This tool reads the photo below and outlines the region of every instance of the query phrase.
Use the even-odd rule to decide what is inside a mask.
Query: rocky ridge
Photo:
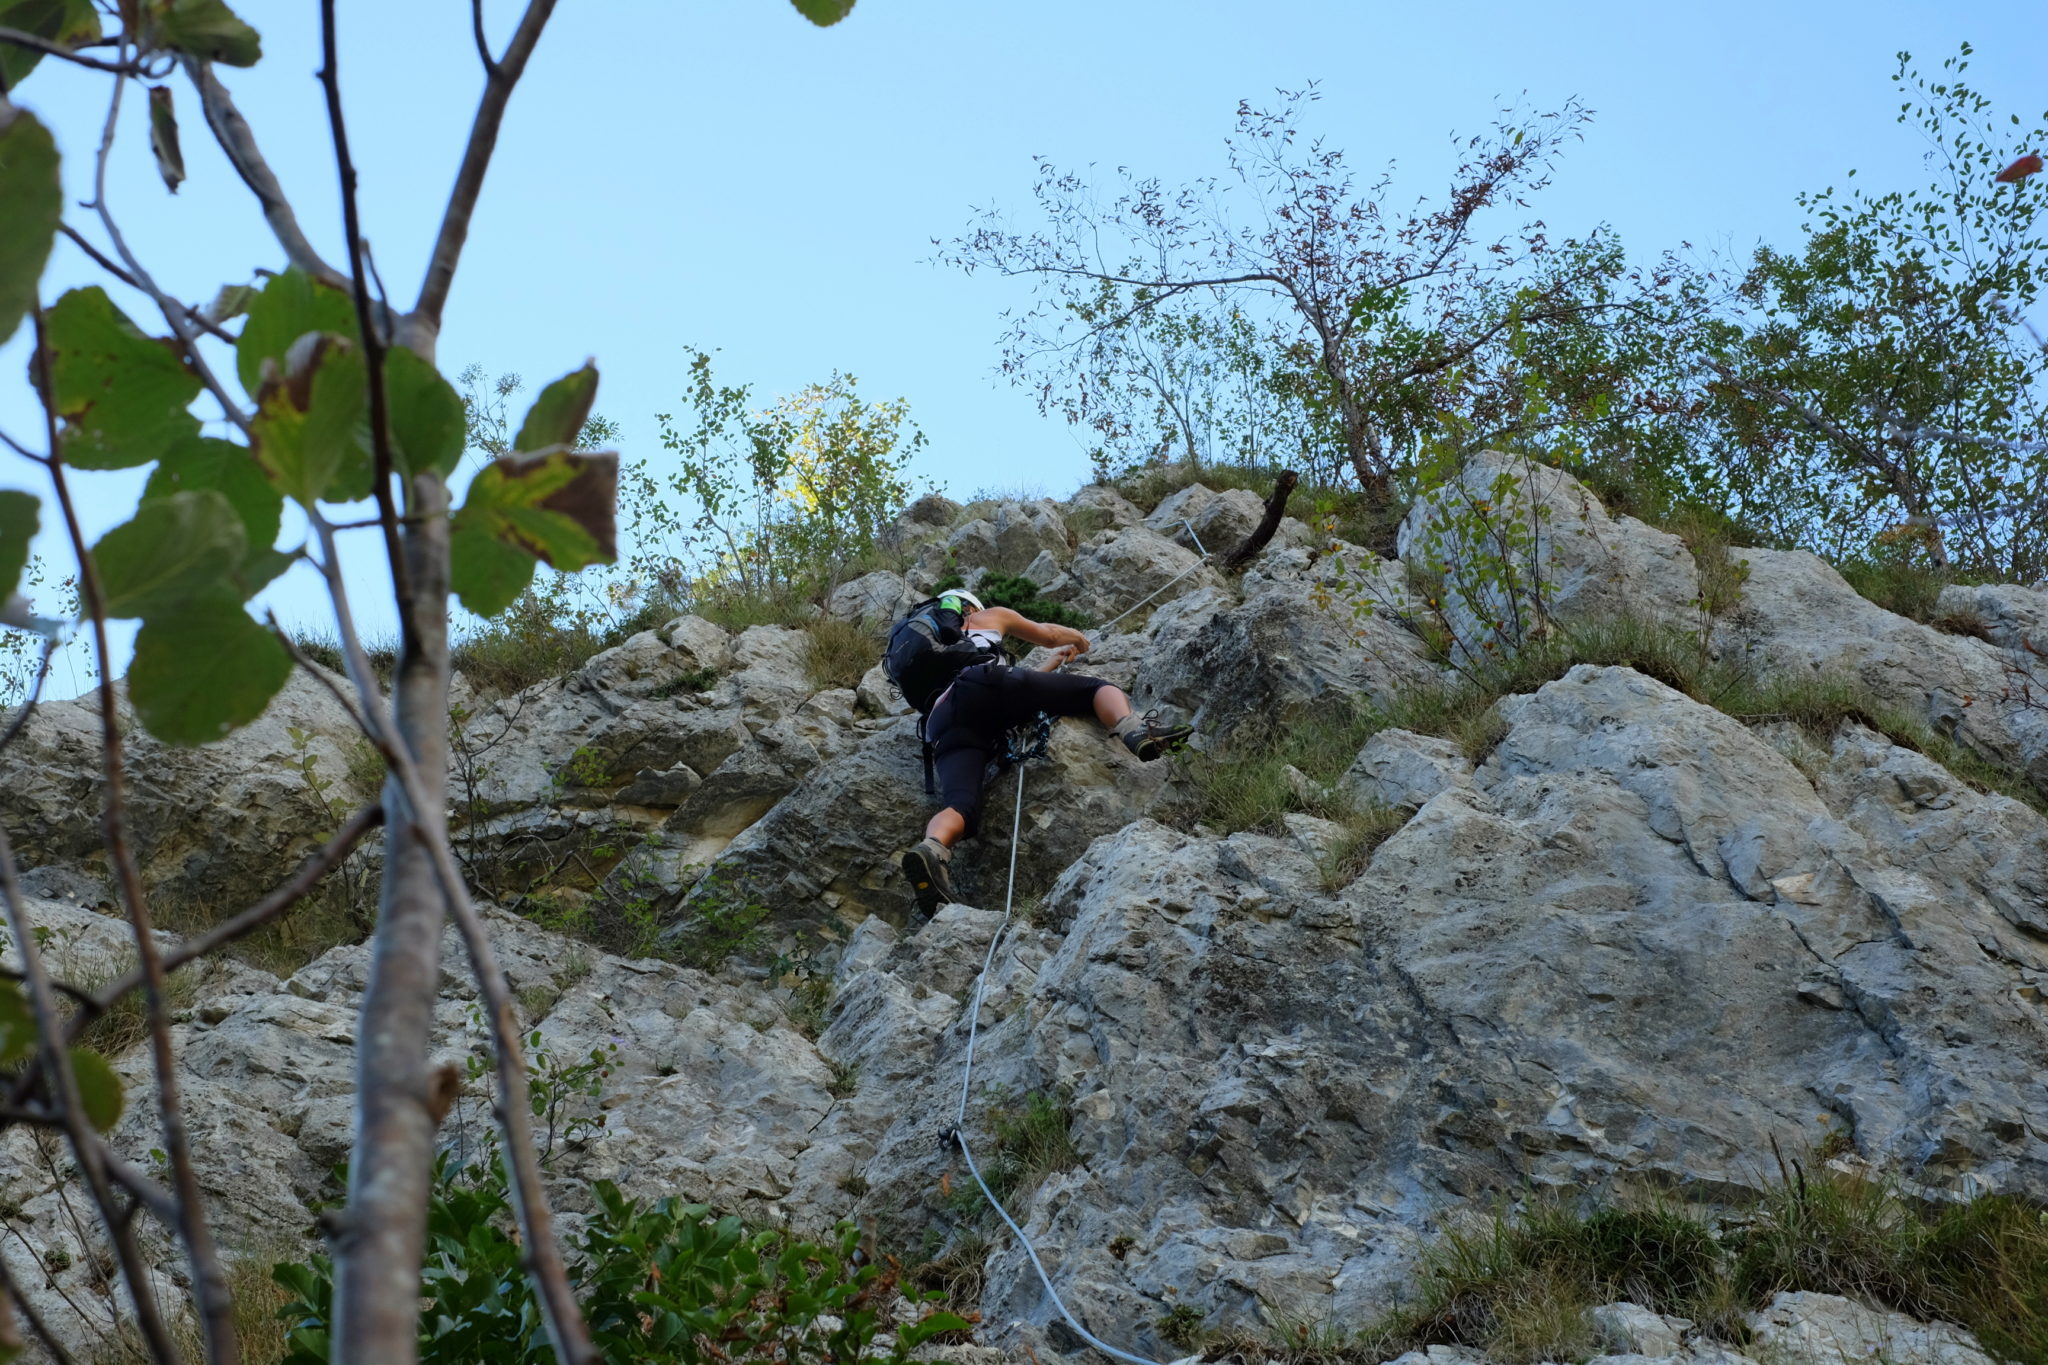
[[[1217,834],[1174,819],[1169,765],[1139,766],[1088,726],[1064,725],[1028,776],[1016,889],[1029,912],[997,951],[980,1017],[969,1131],[1023,1094],[1061,1096],[1078,1159],[1015,1200],[1067,1305],[1099,1335],[1164,1361],[1178,1354],[1155,1325],[1175,1303],[1216,1324],[1256,1321],[1263,1303],[1309,1319],[1362,1324],[1399,1291],[1430,1234],[1494,1196],[1651,1183],[1710,1200],[1760,1188],[1773,1141],[1801,1150],[1832,1130],[1858,1162],[1936,1189],[1999,1189],[2048,1200],[2048,821],[1852,720],[1819,740],[1789,723],[1745,725],[1631,669],[1585,666],[1501,705],[1498,740],[1476,759],[1446,740],[1389,729],[1372,736],[1340,784],[1354,798],[1407,813],[1357,878],[1329,888],[1338,824],[1290,813],[1267,833]],[[941,1191],[964,1174],[948,1151],[974,977],[1000,921],[1008,821],[962,850],[962,903],[916,925],[892,860],[926,815],[911,724],[876,671],[851,688],[812,682],[801,628],[724,629],[685,616],[515,697],[460,696],[455,803],[461,852],[486,891],[550,882],[552,910],[637,915],[683,943],[741,912],[766,914],[757,959],[804,956],[808,981],[734,963],[717,972],[593,951],[503,912],[491,928],[526,1011],[558,1057],[618,1046],[603,1125],[561,1155],[556,1196],[573,1214],[597,1177],[812,1228],[849,1216],[912,1256],[938,1251],[974,1219]],[[1196,721],[1212,747],[1263,717],[1335,715],[1446,680],[1397,612],[1349,609],[1361,580],[1395,604],[1409,591],[1402,567],[1289,526],[1241,580],[1216,575],[1190,547],[1225,548],[1258,518],[1258,499],[1194,486],[1147,515],[1110,490],[966,508],[926,498],[891,533],[907,567],[847,583],[824,606],[841,620],[883,622],[945,572],[1024,571],[1052,597],[1100,619],[1166,590],[1099,640],[1089,668]],[[350,1050],[366,952],[356,944],[281,978],[231,963],[210,970],[177,1027],[204,1177],[230,1247],[299,1235],[347,1138]],[[2048,591],[2007,585],[1948,590],[1974,632],[1953,635],[1883,612],[1812,555],[1749,549],[1741,606],[1706,626],[1720,655],[1793,676],[1845,677],[1939,733],[2041,780],[2048,775],[2048,714],[2004,700],[2048,618]],[[257,725],[198,752],[135,744],[139,845],[158,894],[227,911],[255,897],[332,822],[305,782],[309,757],[336,809],[367,797],[344,716],[304,678]],[[47,707],[0,761],[0,809],[67,971],[109,975],[123,950],[97,867],[92,718],[70,703]],[[1566,474],[1540,471],[1548,609],[1560,621],[1697,614],[1698,570],[1677,538],[1604,509]],[[0,1140],[0,1249],[43,1313],[89,1344],[105,1277],[42,1149],[18,1130]],[[1955,1333],[1809,1295],[1757,1314],[1758,1351],[1775,1360],[1887,1355],[1968,1365],[1978,1348]],[[1020,1250],[1001,1234],[981,1257],[985,1339],[1045,1355],[1077,1349]],[[1684,1325],[1649,1325],[1612,1305],[1600,1329],[1615,1357],[1732,1359]],[[440,1028],[448,1058],[480,1048],[460,953],[450,947]],[[138,1104],[117,1139],[141,1160],[153,1136]],[[1427,505],[1402,529],[1404,550],[1427,533]],[[146,1090],[141,1056],[119,1066]]]

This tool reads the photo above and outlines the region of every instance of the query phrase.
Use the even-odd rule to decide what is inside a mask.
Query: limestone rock
[[[1485,451],[1470,460],[1456,481],[1418,500],[1402,523],[1396,540],[1403,561],[1427,567],[1443,565],[1454,578],[1469,555],[1498,552],[1497,539],[1482,529],[1461,533],[1457,520],[1484,505],[1489,523],[1513,526],[1527,535],[1527,549],[1517,552],[1514,566],[1526,588],[1520,601],[1510,601],[1504,590],[1474,583],[1473,595],[1485,604],[1488,617],[1533,621],[1539,610],[1565,622],[1630,616],[1678,623],[1697,611],[1698,573],[1689,551],[1677,537],[1626,516],[1610,517],[1596,498],[1569,473],[1520,457]],[[1448,594],[1445,608],[1460,642],[1474,646],[1493,635],[1469,602]],[[1538,602],[1533,585],[1548,584]],[[1498,501],[1502,488],[1508,489],[1507,502]]]
[[[259,720],[212,744],[176,749],[153,741],[122,702],[133,845],[161,913],[238,908],[259,898],[335,824],[326,802],[345,813],[375,799],[382,770],[362,761],[363,741],[345,711],[315,679],[297,671]],[[99,707],[97,692],[72,700],[46,702],[0,758],[0,813],[18,861],[28,866],[76,863],[104,870],[100,823],[103,797]],[[311,776],[335,784],[321,794],[308,783]]]
[[[1805,1292],[1787,1292],[1778,1294],[1767,1308],[1749,1317],[1755,1337],[1754,1353],[1761,1359],[1796,1365],[1860,1365],[1875,1359],[1902,1365],[1990,1365],[1991,1358],[1968,1332],[1945,1323],[1922,1323],[1902,1314],[1876,1310],[1837,1296]]]
[[[910,589],[901,575],[889,570],[877,570],[835,588],[828,598],[825,607],[826,615],[835,619],[859,623],[870,628],[879,628],[897,620],[923,596]]]
[[[1356,802],[1417,810],[1446,788],[1471,785],[1472,765],[1458,746],[1440,737],[1419,735],[1400,729],[1381,730],[1364,746],[1340,782]]]

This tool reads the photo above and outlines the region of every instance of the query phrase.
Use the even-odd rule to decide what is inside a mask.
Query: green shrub
[[[843,1222],[828,1240],[811,1241],[781,1230],[759,1231],[707,1207],[668,1197],[650,1205],[626,1197],[609,1181],[592,1186],[598,1204],[571,1259],[571,1278],[600,1357],[613,1365],[733,1365],[737,1362],[899,1362],[938,1333],[966,1330],[970,1324],[949,1312],[930,1311],[907,1323],[890,1320],[897,1276],[860,1253],[861,1233]],[[523,1252],[512,1228],[504,1174],[500,1165],[461,1166],[445,1158],[439,1163],[428,1215],[429,1248],[421,1279],[420,1358],[422,1365],[549,1365],[555,1358],[522,1267]],[[273,1277],[295,1297],[282,1313],[290,1327],[285,1365],[324,1365],[329,1358],[333,1297],[332,1262],[317,1255],[308,1261],[277,1264]],[[894,1330],[893,1347],[876,1351],[876,1336]]]

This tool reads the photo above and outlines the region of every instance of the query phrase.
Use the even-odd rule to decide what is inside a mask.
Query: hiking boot
[[[950,849],[927,836],[903,855],[901,866],[911,885],[920,912],[929,917],[944,905],[953,901],[954,895],[950,874]]]
[[[1142,761],[1151,762],[1181,747],[1192,734],[1191,726],[1163,724],[1156,719],[1157,712],[1149,712],[1141,717],[1135,713],[1128,715],[1114,727],[1114,731],[1131,753]]]

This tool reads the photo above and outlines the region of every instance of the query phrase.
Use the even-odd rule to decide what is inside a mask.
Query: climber
[[[1067,626],[1034,621],[1007,607],[986,607],[970,592],[955,588],[913,609],[891,634],[885,668],[905,698],[920,714],[920,734],[926,745],[927,791],[935,773],[943,807],[927,824],[924,838],[903,855],[902,864],[921,910],[928,915],[953,898],[950,864],[952,846],[978,829],[987,766],[1004,748],[1005,732],[1044,716],[1059,717],[1095,716],[1141,761],[1154,761],[1180,745],[1190,734],[1189,727],[1164,725],[1135,713],[1125,692],[1102,679],[1055,671],[1091,647],[1087,636]],[[1000,644],[1008,636],[1057,651],[1041,670],[1010,668]]]

